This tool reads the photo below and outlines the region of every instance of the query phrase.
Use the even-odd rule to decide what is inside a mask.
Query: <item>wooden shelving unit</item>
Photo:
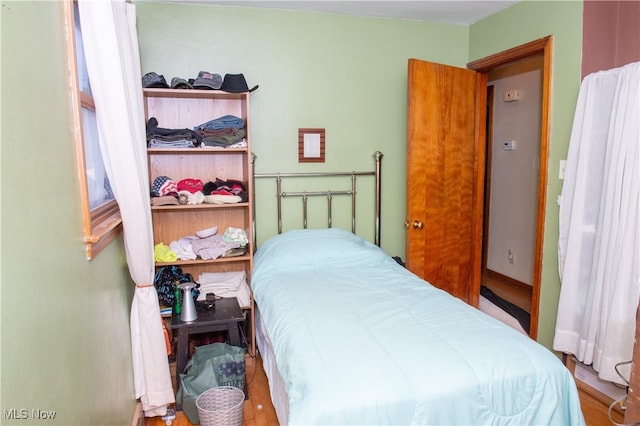
[[[150,206],[153,223],[154,244],[163,243],[168,245],[172,242],[201,230],[217,226],[219,234],[229,227],[244,229],[250,245],[253,241],[253,192],[250,130],[250,92],[230,93],[212,90],[159,89],[143,89],[146,121],[155,116],[159,127],[170,129],[192,129],[196,126],[226,115],[234,115],[245,120],[247,146],[240,148],[216,148],[210,147],[188,148],[151,148],[147,149],[150,187],[157,176],[166,176],[177,183],[183,179],[200,179],[203,183],[212,182],[217,179],[243,181],[248,191],[248,201],[234,204],[210,204]],[[199,259],[157,263],[156,268],[169,265],[179,265],[185,273],[190,273],[195,279],[204,272],[246,271],[247,285],[250,285],[254,248],[249,245],[246,255],[234,257],[205,260]],[[249,306],[243,306],[249,322],[248,351],[255,355],[253,297]]]

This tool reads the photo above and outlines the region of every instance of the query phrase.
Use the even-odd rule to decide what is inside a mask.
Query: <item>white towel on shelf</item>
[[[207,293],[213,293],[218,297],[237,297],[240,307],[247,308],[250,306],[250,290],[246,280],[246,271],[231,271],[229,272],[205,272],[198,276],[198,280],[200,287],[200,292],[198,300],[205,300]]]

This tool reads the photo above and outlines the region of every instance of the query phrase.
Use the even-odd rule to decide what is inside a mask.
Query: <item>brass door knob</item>
[[[423,223],[417,220],[414,220],[412,224],[414,229],[423,229],[424,225]],[[405,229],[410,229],[408,228],[412,225],[409,221],[405,221],[404,224]]]

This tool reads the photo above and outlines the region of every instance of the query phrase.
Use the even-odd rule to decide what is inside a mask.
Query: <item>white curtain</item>
[[[175,402],[172,386],[157,295],[153,283],[154,272],[153,243],[148,180],[144,110],[142,98],[141,73],[136,27],[135,6],[122,0],[80,0],[79,8],[87,65],[96,107],[101,141],[101,149],[113,191],[120,208],[123,222],[125,250],[130,274],[136,285],[131,311],[130,325],[136,398],[140,398],[146,416],[164,415],[168,404]]]
[[[615,370],[616,364],[631,361],[634,341],[636,312],[640,290],[640,62],[613,69],[588,75],[583,81],[580,89],[570,142],[560,203],[559,266],[561,289],[553,348],[562,352],[574,354],[579,361],[592,365],[602,379],[622,384],[629,379],[629,365],[618,367],[625,380]]]

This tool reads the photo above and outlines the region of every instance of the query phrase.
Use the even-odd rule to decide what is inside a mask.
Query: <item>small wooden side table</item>
[[[239,323],[245,320],[243,313],[236,298],[223,298],[215,300],[215,309],[208,310],[198,308],[198,317],[195,321],[189,322],[184,322],[180,320],[180,315],[174,313],[171,322],[171,329],[177,331],[176,368],[176,385],[180,387],[180,373],[182,373],[188,360],[189,340],[189,335],[217,331],[228,331],[228,336],[229,344],[233,346],[241,346],[241,341],[239,331]]]

